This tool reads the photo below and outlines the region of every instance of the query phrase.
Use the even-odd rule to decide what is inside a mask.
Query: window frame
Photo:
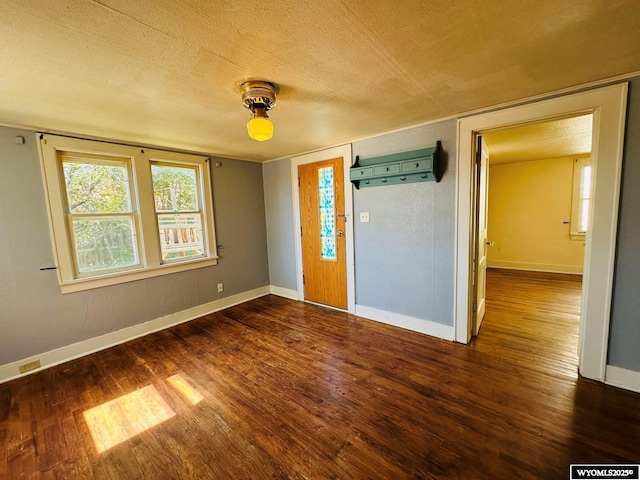
[[[337,217],[336,213],[335,182],[335,174],[333,165],[326,165],[317,167],[318,179],[318,223],[320,231],[320,261],[338,263],[337,248],[337,234],[336,221]],[[330,209],[323,205],[322,194],[323,187],[322,183],[323,171],[331,170],[331,207]],[[330,213],[333,225],[331,236],[326,237],[322,234],[325,226],[323,212],[325,209]],[[330,238],[332,241],[332,256],[325,256],[325,242]]]
[[[209,158],[204,156],[143,148],[134,146],[48,134],[38,134],[41,164],[52,242],[61,293],[69,293],[200,268],[217,264],[211,175]],[[134,219],[139,264],[130,268],[113,270],[94,274],[78,274],[71,222],[67,206],[66,186],[62,166],[62,159],[65,154],[74,156],[87,155],[88,161],[98,157],[128,163],[132,215]],[[181,166],[196,166],[199,196],[201,203],[204,256],[180,261],[163,262],[156,216],[151,168],[152,163]]]
[[[149,163],[152,182],[152,187],[154,195],[154,214],[156,221],[156,225],[159,237],[160,233],[160,224],[159,220],[162,215],[196,215],[200,217],[202,228],[203,254],[206,258],[207,246],[205,225],[206,221],[205,216],[204,187],[201,180],[204,173],[201,166],[183,162],[175,161],[169,162],[155,158],[150,158]],[[196,174],[196,199],[198,208],[196,210],[164,211],[158,211],[155,202],[155,188],[153,185],[153,165],[160,167],[168,167],[187,168],[195,170]],[[170,259],[161,259],[161,263],[164,265],[180,263],[191,260]],[[160,253],[162,258],[162,246],[160,243]],[[190,258],[193,260],[201,258],[202,256]]]
[[[573,171],[572,197],[571,208],[570,233],[571,240],[580,240],[584,241],[588,230],[591,225],[591,205],[587,212],[587,230],[583,231],[580,229],[581,211],[581,206],[582,200],[587,199],[591,204],[593,201],[593,185],[595,176],[593,171],[593,167],[590,156],[574,158]],[[590,183],[590,189],[589,196],[585,198],[582,197],[582,171],[585,166],[591,166]]]
[[[111,155],[99,157],[95,155],[79,154],[67,150],[60,153],[58,158],[61,177],[61,185],[65,188],[61,188],[62,202],[71,256],[76,278],[91,278],[102,275],[127,271],[139,268],[141,264],[140,253],[138,212],[134,206],[135,202],[134,192],[132,188],[133,184],[132,167],[130,159]],[[121,166],[126,169],[128,185],[128,194],[129,212],[100,213],[96,212],[90,213],[71,213],[65,179],[64,168],[64,163],[70,163]],[[74,220],[85,218],[96,220],[102,218],[128,217],[133,227],[133,246],[135,250],[136,262],[129,266],[106,269],[98,274],[91,272],[82,272],[78,261],[77,242],[74,233]]]

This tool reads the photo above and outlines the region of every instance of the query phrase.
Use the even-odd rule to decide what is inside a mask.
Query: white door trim
[[[615,254],[625,119],[626,115],[627,83],[623,83],[466,118],[458,120],[458,163],[456,185],[457,197],[456,256],[454,320],[456,341],[468,344],[468,334],[470,286],[471,210],[473,151],[473,133],[525,123],[532,123],[551,118],[593,113],[592,163],[594,167],[595,187],[591,222],[592,228],[586,239],[579,345],[579,371],[582,376],[604,382],[607,356]]]
[[[296,273],[298,296],[299,300],[304,300],[303,268],[302,255],[299,190],[298,179],[298,166],[334,158],[342,157],[344,161],[344,195],[346,222],[345,226],[346,246],[347,287],[348,307],[348,312],[355,314],[355,286],[354,253],[353,201],[353,189],[349,178],[352,161],[352,151],[351,144],[344,145],[293,157],[291,159],[291,172],[294,218]]]

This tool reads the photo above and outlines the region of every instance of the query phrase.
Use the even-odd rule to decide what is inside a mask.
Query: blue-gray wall
[[[630,82],[623,166],[623,170],[616,263],[614,279],[614,288],[609,346],[609,364],[635,371],[640,371],[640,77]]]
[[[259,287],[269,285],[269,275],[264,195],[262,173],[262,168],[259,163],[225,159],[218,159],[219,167],[212,166],[213,194],[217,244],[222,246],[218,251],[219,259],[217,267],[219,277],[224,284],[225,296],[240,293]],[[215,165],[216,158],[211,161]]]
[[[269,272],[271,285],[291,290],[297,290],[295,249],[294,240],[294,220],[291,178],[291,163],[289,159],[263,163],[263,177],[265,192],[265,202],[267,225],[267,237],[269,261]]]
[[[29,131],[0,127],[0,365],[8,363],[151,320],[234,294],[251,290],[269,284],[262,170],[261,164],[221,159],[222,167],[212,169],[215,219],[218,243],[224,244],[218,265],[159,277],[63,295],[60,293],[55,270],[39,270],[54,265],[54,260],[35,133]],[[224,282],[225,292],[218,294],[216,288],[218,282]],[[14,143],[15,136],[24,136],[26,144]]]
[[[447,325],[453,325],[454,288],[455,220],[455,197],[456,120],[451,120],[393,133],[357,142],[352,145],[353,156],[359,155],[362,159],[434,146],[439,139],[442,143],[442,161],[444,169],[440,182],[431,182],[364,188],[354,191],[356,304]],[[359,223],[360,212],[369,212],[370,223]]]
[[[364,140],[353,144],[353,154],[364,158],[435,146],[437,139],[442,142],[443,150],[442,155],[443,173],[441,181],[392,186],[354,189],[354,228],[356,301],[357,305],[453,326],[453,309],[455,234],[455,196],[456,120],[450,120]],[[263,164],[265,189],[271,284],[294,290],[297,288],[295,266],[293,204],[291,186],[290,159]],[[369,211],[370,223],[359,223],[359,212]]]

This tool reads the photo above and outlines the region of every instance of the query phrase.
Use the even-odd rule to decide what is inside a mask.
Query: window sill
[[[155,277],[163,275],[181,272],[214,265],[217,264],[218,257],[211,257],[206,259],[193,261],[177,264],[168,264],[152,268],[148,268],[131,271],[114,273],[98,277],[84,278],[63,281],[59,281],[62,294],[72,293],[87,290]]]

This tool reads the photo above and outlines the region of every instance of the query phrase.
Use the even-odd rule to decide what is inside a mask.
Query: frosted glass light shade
[[[259,141],[264,141],[269,139],[273,137],[274,128],[273,123],[269,120],[263,117],[253,117],[247,124],[248,135],[253,139]]]

